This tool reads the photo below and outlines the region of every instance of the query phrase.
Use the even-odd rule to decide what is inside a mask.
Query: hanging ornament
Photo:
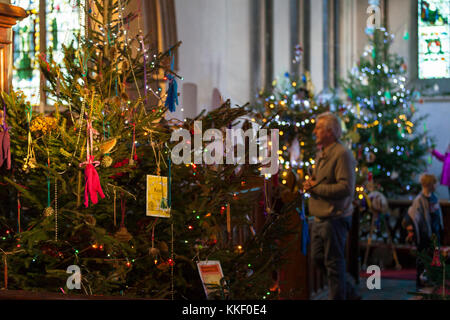
[[[152,229],[152,235],[151,239],[152,243],[152,247],[149,250],[149,254],[156,259],[154,260],[156,261],[158,256],[160,253],[160,249],[156,248],[154,244],[154,240],[155,236],[154,237],[156,222],[158,218],[157,217],[153,224]]]
[[[23,168],[27,173],[29,169],[33,169],[37,167],[37,163],[35,159],[35,155],[32,141],[31,130],[31,126],[30,128],[32,117],[32,106],[28,103],[25,110],[28,128],[27,155],[28,156],[24,159],[24,163]]]
[[[0,118],[2,123],[0,126],[0,166],[1,168],[5,162],[6,164],[6,169],[9,170],[11,169],[11,162],[10,141],[9,128],[6,122],[6,105],[4,104],[3,112],[0,110],[1,117]]]
[[[134,164],[134,156],[133,156],[135,152],[135,146],[136,142],[135,137],[135,128],[136,124],[134,123],[132,123],[133,128],[132,143],[132,148],[131,155],[129,161],[129,166],[133,166]]]
[[[168,107],[170,112],[175,112],[176,108],[175,106],[178,105],[178,100],[177,83],[174,75],[173,75],[169,73],[166,76],[169,82],[169,87],[167,91],[167,97],[165,102],[165,106]],[[174,56],[172,56],[171,66],[170,68],[172,72],[174,69]],[[169,54],[170,56],[170,52],[169,50]]]
[[[94,161],[93,148],[93,135],[92,124],[89,119],[87,122],[87,136],[86,143],[87,141],[86,152],[86,161],[80,164],[80,167],[85,166],[85,199],[84,204],[86,208],[89,206],[89,197],[93,204],[97,204],[98,200],[97,192],[103,200],[105,196],[101,187],[99,177],[95,167],[99,165],[99,161]]]
[[[435,248],[432,261],[431,264],[431,266],[437,267],[441,267],[440,254],[439,248]]]
[[[407,41],[408,39],[409,41],[409,33],[406,28],[404,35],[403,34],[403,39]]]
[[[127,242],[131,240],[132,239],[132,235],[130,234],[125,226],[124,219],[125,221],[125,212],[126,208],[125,205],[125,201],[123,193],[122,192],[121,202],[121,206],[122,218],[120,228],[115,234],[114,236],[118,241],[123,242]]]
[[[53,215],[54,214],[54,210],[53,207],[49,207],[51,206],[45,208],[43,213],[45,217],[48,217]]]
[[[96,224],[96,220],[94,216],[90,214],[87,214],[85,217],[85,223],[90,226],[94,227]]]
[[[50,166],[50,159],[48,156],[47,166],[48,170],[47,185],[47,207],[45,208],[43,213],[45,217],[48,217],[53,215],[54,214],[54,210],[51,206],[50,187],[50,170],[49,172]],[[47,149],[47,154],[49,154],[49,152]]]
[[[386,100],[390,101],[392,97],[390,91],[388,90],[386,91],[384,97],[385,95]]]
[[[310,241],[309,231],[308,220],[305,216],[305,199],[302,193],[302,209],[296,208],[297,212],[299,213],[302,224],[301,245],[302,254],[306,256],[307,255],[307,251],[308,245]]]
[[[110,156],[110,154],[112,150],[115,146],[117,142],[116,138],[112,139],[110,139],[102,143],[99,147],[100,151],[103,155],[102,159],[101,164],[102,167],[106,168],[111,166],[113,162],[113,160]],[[105,129],[104,120],[103,122],[103,130],[104,138],[108,139],[110,135],[109,132],[109,122],[107,122],[107,126],[108,130]]]
[[[115,138],[113,139],[111,139],[104,142],[99,146],[99,148],[102,154],[109,154],[111,151],[115,146],[117,142],[117,139]]]
[[[112,165],[113,161],[113,160],[110,156],[106,155],[102,158],[101,162],[101,166],[105,168],[110,167]]]

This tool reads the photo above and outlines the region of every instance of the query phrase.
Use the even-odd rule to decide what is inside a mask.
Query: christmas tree
[[[425,170],[426,163],[423,157],[426,153],[430,141],[426,138],[426,128],[421,132],[419,128],[425,119],[416,115],[413,101],[414,95],[413,89],[408,89],[406,74],[407,67],[403,59],[396,54],[390,52],[390,47],[394,38],[383,28],[369,30],[368,35],[369,42],[356,67],[349,72],[347,80],[343,81],[343,87],[348,97],[349,104],[340,109],[341,117],[345,122],[347,132],[345,138],[350,143],[358,162],[357,169],[357,184],[359,189],[369,181],[378,185],[380,190],[388,196],[416,193],[419,189],[414,177]],[[357,190],[361,199],[364,188]]]
[[[450,271],[447,265],[448,263],[448,251],[444,248],[440,248],[437,244],[437,239],[435,235],[432,235],[432,245],[427,249],[420,252],[416,252],[416,254],[423,264],[425,269],[424,274],[427,280],[426,283],[428,290],[421,292],[412,292],[411,294],[422,297],[422,299],[431,300],[449,300],[450,284]]]
[[[314,160],[316,152],[316,147],[313,135],[316,115],[329,110],[328,104],[320,104],[315,101],[314,94],[314,89],[308,72],[307,72],[299,78],[286,73],[279,81],[273,80],[271,88],[259,91],[254,109],[258,114],[258,119],[260,123],[268,128],[280,129],[280,144],[279,159],[283,169],[280,179],[283,185],[288,185],[288,180],[294,179],[298,188],[304,180],[309,178],[314,167]]]
[[[180,123],[165,121],[164,114],[169,110],[173,111],[177,103],[176,80],[179,76],[173,71],[172,59],[178,43],[164,53],[146,51],[146,40],[141,33],[131,39],[124,22],[133,20],[135,14],[124,14],[127,1],[104,0],[83,8],[86,15],[84,35],[80,34],[76,43],[64,48],[64,67],[40,56],[40,67],[49,85],[45,88],[54,99],[54,111],[48,115],[33,114],[33,108],[20,92],[3,93],[12,159],[11,171],[2,167],[2,199],[5,199],[1,219],[2,251],[5,270],[5,287],[12,289],[105,295],[141,296],[155,298],[180,298],[197,299],[204,296],[196,264],[198,260],[221,260],[225,278],[217,292],[219,298],[274,298],[267,291],[272,284],[272,273],[282,261],[279,240],[286,232],[284,211],[278,210],[270,214],[261,227],[255,228],[254,202],[261,197],[260,176],[258,165],[175,165],[171,163],[171,132],[181,127],[193,131],[193,119]],[[231,108],[228,102],[217,110],[197,117],[203,124],[203,129],[233,127],[237,119],[249,112],[243,107]],[[82,273],[80,290],[66,291],[67,267],[78,265]],[[147,174],[162,182],[155,186],[162,200],[155,205],[148,201]],[[168,90],[163,90],[158,81],[169,80]],[[145,211],[158,211],[161,217],[146,216]],[[165,71],[165,79],[157,79],[161,69]],[[145,50],[132,50],[137,45]]]

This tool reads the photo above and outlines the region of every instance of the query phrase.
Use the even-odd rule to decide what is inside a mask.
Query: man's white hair
[[[336,140],[340,139],[340,138],[342,134],[342,130],[340,122],[336,115],[330,112],[326,112],[319,114],[317,117],[317,121],[321,119],[323,119],[324,122],[325,120],[326,128],[330,130],[331,130],[332,133],[336,139]]]

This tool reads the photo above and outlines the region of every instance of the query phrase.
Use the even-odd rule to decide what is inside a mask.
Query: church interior
[[[450,270],[447,265],[450,243],[450,1],[439,0],[0,0],[0,276],[0,300],[134,299],[199,300],[449,300]]]

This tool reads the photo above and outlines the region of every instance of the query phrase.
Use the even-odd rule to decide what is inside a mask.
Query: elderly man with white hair
[[[326,112],[319,115],[316,120],[316,125],[313,132],[316,138],[316,143],[320,151],[317,155],[312,177],[303,184],[304,191],[310,193],[309,206],[309,212],[315,219],[311,233],[311,255],[315,265],[327,274],[329,288],[329,298],[334,300],[361,299],[356,294],[354,286],[346,273],[345,252],[345,245],[348,232],[351,226],[353,210],[352,200],[353,201],[355,185],[355,170],[356,162],[352,154],[340,141],[342,130],[338,119],[332,112]]]

